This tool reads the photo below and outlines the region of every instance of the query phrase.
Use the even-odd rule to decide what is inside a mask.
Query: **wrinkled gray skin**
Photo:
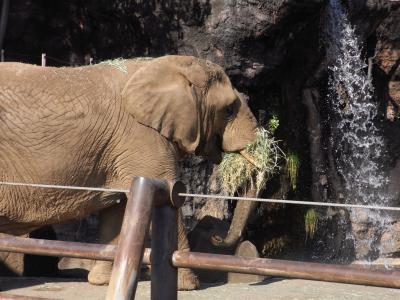
[[[212,236],[211,239],[212,244],[218,247],[224,247],[228,248],[236,246],[242,237],[244,231],[250,216],[251,216],[258,203],[254,201],[238,201],[234,211],[230,227],[228,232],[225,238],[217,235]],[[257,193],[253,190],[249,190],[243,197],[257,197]]]
[[[74,68],[60,68],[42,67],[16,63],[0,63],[0,180],[66,185],[129,188],[133,175],[173,180],[177,178],[177,163],[185,154],[194,153],[207,157],[215,162],[221,161],[221,151],[229,152],[240,151],[255,138],[256,122],[247,105],[230,83],[229,79],[220,67],[207,61],[185,56],[168,56],[155,59],[138,59],[126,60],[121,67],[114,63]],[[116,193],[109,193],[0,186],[0,233],[25,234],[41,226],[85,217],[94,212],[100,211],[100,243],[116,243],[125,206],[117,204],[123,195]],[[89,275],[89,281],[94,284],[108,284],[112,263],[97,261]],[[180,269],[178,284],[181,289],[194,289],[199,285],[195,277],[188,269]],[[188,251],[189,247],[181,220],[178,225],[179,235],[179,250]]]

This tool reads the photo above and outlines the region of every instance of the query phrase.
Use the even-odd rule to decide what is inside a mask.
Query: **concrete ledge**
[[[392,300],[396,300],[400,299],[400,290],[392,289],[343,284],[292,279],[269,279],[260,283],[250,284],[203,285],[201,290],[189,292],[179,292],[178,296],[180,300],[206,300],[210,299],[221,300],[229,299],[234,300],[252,299],[253,300],[264,300],[268,295],[268,299],[279,300],[288,300],[292,299],[301,300],[317,299],[332,300],[376,300],[379,294],[379,299]],[[16,278],[7,277],[5,278],[0,278],[0,290],[8,294],[68,300],[84,299],[87,300],[98,300],[105,298],[107,286],[93,286],[84,281],[74,281],[70,279],[60,278]],[[147,281],[141,281],[138,286],[136,299],[150,299],[150,283]]]

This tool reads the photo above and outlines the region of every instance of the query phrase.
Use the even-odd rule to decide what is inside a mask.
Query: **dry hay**
[[[262,128],[257,131],[256,139],[246,147],[246,151],[255,163],[255,165],[251,163],[238,153],[231,153],[225,154],[223,160],[219,166],[219,179],[223,191],[231,195],[232,195],[239,189],[246,191],[248,188],[255,189],[257,193],[263,188],[268,179],[269,179],[280,169],[279,164],[280,160],[285,157],[276,140],[271,136],[267,130]]]
[[[127,67],[125,63],[125,59],[121,58],[116,58],[114,59],[106,60],[99,63],[100,64],[108,65],[124,73],[126,73],[128,72]]]
[[[100,62],[99,64],[108,65],[124,73],[128,73],[128,69],[126,63],[126,59],[122,58],[114,58],[116,59],[111,59]],[[149,57],[137,57],[135,58],[131,58],[128,60],[133,61],[140,61],[138,62],[146,61],[150,61],[154,59],[155,58]]]

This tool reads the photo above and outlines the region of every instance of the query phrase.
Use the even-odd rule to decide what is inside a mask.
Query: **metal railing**
[[[114,261],[114,264],[108,289],[106,299],[125,300],[134,299],[140,272],[141,264],[151,264],[151,300],[172,300],[177,299],[177,268],[181,267],[186,268],[205,269],[259,275],[268,275],[284,277],[387,287],[400,288],[400,272],[395,270],[387,271],[360,269],[359,267],[305,262],[280,260],[261,258],[249,258],[226,255],[190,252],[184,252],[177,250],[177,210],[182,205],[185,198],[179,195],[187,195],[183,183],[140,177],[135,177],[128,192],[128,198],[118,245],[105,245],[23,238],[7,235],[0,235],[0,251],[4,251],[55,256],[72,257]],[[150,222],[152,222],[152,249],[144,249],[145,236],[149,230]],[[0,293],[0,299],[29,299],[6,295]]]

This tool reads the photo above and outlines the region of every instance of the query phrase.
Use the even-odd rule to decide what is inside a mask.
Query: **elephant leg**
[[[100,222],[99,231],[99,242],[105,244],[117,244],[125,208],[125,204],[121,203],[101,211],[99,215]],[[108,261],[96,261],[88,275],[88,280],[91,284],[98,285],[105,285],[109,282],[113,264]],[[193,290],[199,288],[199,282],[196,275],[189,269],[185,268],[179,268],[178,273],[178,290]],[[189,244],[188,242],[181,212],[179,210],[178,219],[178,249],[181,251],[190,251]]]
[[[197,277],[192,270],[185,268],[178,268],[178,290],[193,290],[199,288],[199,281]],[[186,233],[184,226],[183,217],[181,212],[179,209],[178,220],[178,250],[186,252],[190,251],[189,245]]]
[[[114,205],[99,212],[99,243],[104,244],[117,244],[122,222],[125,209],[125,201],[121,201],[121,204]],[[109,282],[113,265],[113,262],[109,261],[104,261],[96,260],[91,270],[88,275],[88,279],[89,283],[96,285],[107,285]]]

